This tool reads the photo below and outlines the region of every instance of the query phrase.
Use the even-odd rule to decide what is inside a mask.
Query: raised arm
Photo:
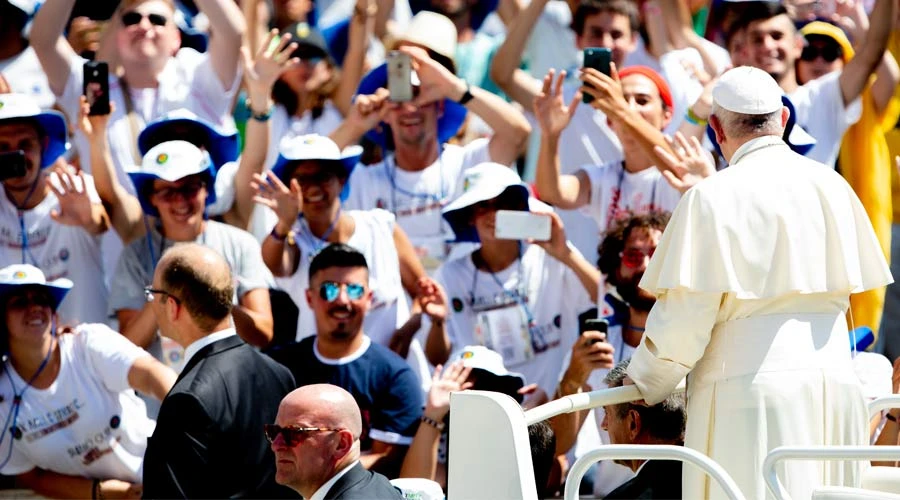
[[[174,371],[149,355],[145,355],[135,360],[128,372],[128,384],[135,390],[143,394],[150,395],[161,402],[174,384],[177,377]]]
[[[472,112],[481,117],[494,132],[489,143],[489,152],[492,161],[508,165],[515,161],[524,150],[531,130],[530,126],[522,113],[498,96],[477,87],[469,86],[465,81],[454,75],[446,68],[430,58],[423,48],[415,47],[401,47],[401,51],[410,55],[422,84],[422,89],[414,104],[420,106],[445,98],[459,102],[468,90],[473,97],[464,105]]]
[[[89,190],[82,172],[73,173],[69,166],[56,164],[51,174],[56,177],[58,183],[48,182],[51,190],[58,199],[58,208],[51,210],[50,215],[55,222],[69,226],[79,227],[91,235],[98,235],[104,233],[109,227],[109,217],[102,204],[91,199]]]
[[[254,201],[275,211],[278,217],[278,221],[272,231],[262,243],[262,256],[265,264],[275,277],[285,277],[293,275],[299,265],[300,251],[293,239],[292,228],[301,211],[303,200],[299,184],[296,179],[291,179],[289,189],[271,170],[263,174],[254,174],[253,188],[257,191]]]
[[[340,82],[332,100],[334,104],[343,116],[347,116],[353,103],[353,96],[362,76],[365,63],[365,57],[369,39],[373,32],[378,8],[374,0],[357,0],[353,15],[350,20],[349,33],[349,43],[342,69]]]
[[[881,62],[890,36],[896,12],[896,0],[877,0],[871,16],[873,21],[859,50],[843,69],[839,78],[839,82],[845,107],[860,95],[867,85],[870,76]]]
[[[88,139],[90,150],[90,157],[95,188],[109,215],[113,228],[126,245],[145,234],[145,226],[143,222],[143,211],[137,198],[129,193],[118,180],[112,159],[106,130],[110,115],[97,115],[92,116],[88,114],[90,108],[85,97],[81,96],[79,128]],[[110,102],[110,114],[115,110],[115,102]]]
[[[240,49],[246,29],[246,23],[239,7],[233,0],[195,0],[198,7],[209,19],[211,33],[209,47],[209,55],[212,66],[224,88],[231,89],[236,82],[240,63]]]
[[[265,116],[272,107],[271,91],[280,74],[286,69],[299,63],[299,59],[289,57],[298,45],[290,42],[291,34],[285,34],[274,49],[269,50],[272,41],[278,34],[278,30],[271,30],[265,39],[256,55],[255,59],[251,59],[249,51],[245,46],[241,49],[244,77],[252,115],[246,126],[245,135],[246,146],[242,153],[234,181],[235,191],[235,201],[226,217],[228,222],[244,230],[248,229],[255,204],[253,199],[257,192],[252,186],[254,175],[264,173],[266,154],[269,148],[270,123],[268,119],[260,121],[252,116]]]
[[[567,106],[562,97],[562,85],[567,75],[563,70],[554,82],[555,71],[550,70],[544,79],[542,90],[533,103],[533,109],[541,128],[541,140],[536,169],[536,185],[540,199],[562,209],[573,209],[586,205],[590,202],[590,181],[583,175],[561,175],[561,168],[558,151],[561,133],[568,126],[581,98],[578,92]]]
[[[532,0],[520,14],[508,27],[506,38],[497,51],[493,58],[490,70],[490,77],[511,99],[518,103],[525,109],[531,109],[533,99],[540,93],[541,83],[519,68],[527,42],[548,0]]]
[[[266,348],[271,342],[274,335],[274,328],[269,292],[268,288],[257,288],[247,292],[239,299],[239,303],[233,308],[232,313],[236,331],[243,340],[252,345],[259,348]]]
[[[65,86],[71,72],[71,62],[76,54],[62,35],[73,8],[75,0],[55,0],[43,4],[36,14],[30,35],[30,43],[39,59],[42,67],[47,77],[50,88],[57,97],[61,96],[65,90]]]
[[[364,134],[376,126],[383,120],[390,108],[389,97],[389,91],[384,88],[378,88],[375,94],[367,95],[358,95],[344,121],[329,136],[341,149],[359,142]]]
[[[875,80],[871,86],[871,91],[877,112],[881,114],[885,111],[894,95],[895,90],[900,80],[900,70],[896,61],[889,51],[885,51],[880,62],[877,67]],[[869,20],[862,2],[858,1],[838,4],[838,17],[837,24],[843,28],[854,43],[854,49],[860,50],[870,28]]]

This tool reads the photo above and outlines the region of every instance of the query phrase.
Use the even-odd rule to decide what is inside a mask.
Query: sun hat
[[[179,140],[176,127],[180,125],[187,125],[199,128],[206,136],[206,149],[216,169],[229,162],[236,161],[239,156],[239,140],[237,131],[233,130],[229,132],[221,131],[189,110],[182,108],[167,113],[147,125],[138,137],[138,145],[141,155],[145,155],[152,147],[167,141]]]
[[[712,93],[714,103],[724,109],[735,113],[751,115],[769,114],[781,109],[783,91],[776,81],[767,73],[757,68],[746,66],[742,66],[727,71],[722,75],[714,87]]]
[[[206,205],[214,204],[216,197],[214,187],[215,183],[216,171],[208,154],[189,142],[177,140],[164,142],[153,147],[143,156],[143,161],[139,169],[128,173],[135,187],[138,199],[145,213],[150,215],[159,216],[158,212],[150,201],[150,190],[153,180],[159,179],[171,182],[196,174],[207,174],[207,194]]]
[[[343,169],[345,178],[348,178],[358,163],[363,151],[362,146],[354,145],[341,151],[337,144],[328,137],[315,134],[309,134],[298,137],[289,137],[282,139],[279,145],[279,155],[271,170],[283,182],[287,183],[289,174],[288,168],[292,163],[300,161],[316,161],[336,165]],[[349,193],[349,183],[345,182],[341,195],[341,201],[345,201]]]
[[[479,242],[480,238],[475,228],[471,223],[470,208],[477,203],[495,198],[508,191],[520,196],[522,201],[528,204],[529,210],[543,212],[551,211],[550,207],[530,196],[529,188],[512,168],[497,163],[487,162],[475,166],[467,170],[463,179],[463,193],[442,209],[443,216],[453,230],[456,236],[455,242]]]
[[[407,477],[409,478],[399,478],[390,480],[391,485],[400,490],[404,500],[444,500],[445,498],[442,488],[437,482],[429,479]]]
[[[651,80],[656,87],[662,100],[670,110],[674,107],[672,94],[669,86],[665,79],[656,71],[646,66],[637,65],[624,68],[618,72],[620,80],[628,76],[636,74],[641,75]]]
[[[852,44],[842,29],[832,24],[821,21],[814,21],[807,24],[800,29],[800,33],[806,38],[810,36],[820,36],[829,38],[839,45],[842,51],[842,59],[845,64],[852,59],[855,53]]]
[[[397,36],[389,45],[389,49],[395,49],[400,43],[405,42],[421,46],[447,59],[455,67],[451,70],[455,72],[457,43],[458,34],[455,26],[451,20],[444,15],[430,11],[421,11],[411,19],[405,31]]]
[[[43,272],[37,267],[27,264],[15,264],[0,269],[0,298],[14,293],[24,286],[36,286],[44,289],[50,293],[54,300],[53,309],[57,309],[59,305],[73,286],[73,282],[66,278],[61,278],[48,282]]]
[[[465,347],[454,356],[448,364],[458,361],[462,361],[463,365],[481,371],[477,378],[475,390],[491,390],[509,395],[521,402],[523,397],[517,391],[524,386],[526,381],[524,375],[507,370],[500,354],[484,346],[478,345],[471,345]]]
[[[45,168],[53,164],[68,148],[67,138],[68,138],[66,121],[61,113],[54,111],[43,111],[30,95],[12,93],[8,94],[0,94],[0,125],[7,121],[34,120],[48,140],[42,151],[40,168]]]
[[[467,112],[466,107],[446,97],[443,101],[443,113],[438,117],[437,126],[438,142],[443,143],[455,136],[465,120]],[[373,94],[380,88],[387,86],[387,67],[386,63],[375,68],[363,77],[358,87],[356,94],[361,95]],[[379,125],[366,132],[365,137],[382,147],[386,148],[388,144],[387,138],[390,133],[390,127],[382,121]],[[411,80],[414,86],[418,81],[418,77],[414,71],[411,71]]]
[[[470,18],[470,25],[473,30],[478,31],[481,27],[488,16],[497,9],[500,0],[480,0],[471,5]],[[417,15],[422,12],[426,12],[431,9],[430,0],[411,0],[410,7],[413,13]]]

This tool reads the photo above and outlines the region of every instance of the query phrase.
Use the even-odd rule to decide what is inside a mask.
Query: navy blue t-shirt
[[[363,430],[361,441],[363,452],[371,447],[371,439],[390,444],[410,445],[416,432],[424,403],[418,379],[407,363],[394,352],[383,346],[372,342],[366,336],[363,352],[341,361],[321,358],[314,350],[316,337],[312,336],[295,343],[271,351],[270,356],[291,370],[298,387],[307,385],[325,383],[341,387],[353,395],[362,412]]]

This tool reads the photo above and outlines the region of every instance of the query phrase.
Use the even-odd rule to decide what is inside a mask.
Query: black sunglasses
[[[264,433],[266,438],[270,443],[274,442],[280,434],[286,446],[293,448],[306,439],[311,433],[316,432],[339,431],[344,430],[339,428],[313,427],[295,427],[293,426],[283,427],[273,424],[264,424]]]
[[[818,46],[809,45],[805,46],[801,54],[801,60],[808,62],[814,62],[818,57],[822,57],[826,62],[831,63],[842,56],[842,51],[839,46],[831,44],[825,44],[827,45],[816,47]]]
[[[32,305],[37,305],[43,307],[48,307],[52,308],[55,306],[55,302],[51,294],[43,291],[29,291],[22,294],[11,297],[7,303],[7,309],[24,309]]]
[[[164,26],[168,23],[168,19],[164,15],[153,13],[145,14],[135,11],[130,11],[123,14],[121,18],[123,25],[127,27],[139,24],[145,16],[153,26]]]
[[[319,186],[327,183],[334,179],[338,178],[338,175],[334,172],[324,169],[322,169],[317,172],[310,174],[302,175],[304,174],[296,174],[292,176],[301,186],[305,186],[314,185]]]
[[[188,199],[194,198],[198,194],[200,190],[206,187],[206,183],[202,181],[198,181],[196,182],[191,182],[178,187],[163,188],[155,191],[153,194],[157,196],[165,202],[174,202],[179,196]]]

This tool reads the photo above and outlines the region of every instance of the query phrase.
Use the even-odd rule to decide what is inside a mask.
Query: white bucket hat
[[[66,121],[61,113],[54,111],[43,111],[31,95],[12,93],[10,94],[0,94],[0,122],[28,119],[35,121],[40,128],[40,132],[47,138],[46,145],[42,148],[41,163],[40,167],[45,168],[53,164],[57,159],[68,150],[68,135]]]
[[[127,173],[135,186],[138,199],[145,213],[156,216],[158,212],[150,202],[149,187],[155,178],[171,182],[193,175],[203,173],[207,175],[207,193],[206,206],[214,203],[216,199],[214,187],[215,183],[216,171],[208,153],[188,142],[179,140],[163,142],[151,148],[144,156],[139,170]]]
[[[279,155],[271,171],[284,182],[288,184],[288,165],[298,161],[320,161],[339,165],[345,171],[340,175],[348,179],[357,164],[363,152],[363,148],[357,145],[349,146],[342,151],[335,142],[328,137],[315,134],[309,134],[298,137],[285,137],[279,144]],[[345,201],[349,193],[349,183],[345,182],[341,195],[341,201]]]
[[[449,59],[455,66],[458,33],[452,20],[441,14],[428,11],[421,11],[412,17],[405,31],[394,40],[390,48],[395,48],[401,42],[407,42],[422,46]]]
[[[43,272],[38,268],[34,266],[26,264],[16,264],[0,269],[0,298],[13,293],[22,287],[29,286],[37,286],[45,289],[50,293],[54,300],[54,309],[57,309],[59,305],[73,286],[73,282],[65,278],[61,278],[48,282]]]
[[[476,383],[476,389],[483,390],[490,390],[507,394],[521,402],[524,397],[516,392],[525,385],[526,381],[524,375],[507,370],[500,354],[484,346],[478,345],[470,345],[461,350],[452,358],[451,362],[462,361],[464,366],[484,371],[493,376],[489,380],[481,376]]]

